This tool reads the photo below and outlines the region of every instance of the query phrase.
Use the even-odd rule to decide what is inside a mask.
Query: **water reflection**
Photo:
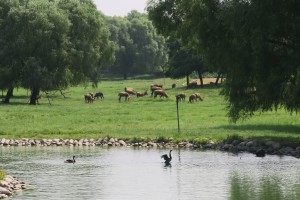
[[[212,199],[217,200],[230,199],[235,200],[246,199],[300,199],[300,177],[298,173],[300,169],[299,160],[289,157],[268,156],[264,158],[258,158],[251,154],[231,154],[214,151],[198,151],[173,149],[173,158],[170,164],[166,165],[159,157],[168,150],[163,149],[104,148],[92,147],[0,147],[0,167],[7,169],[8,173],[33,185],[34,189],[15,195],[14,199],[30,200],[49,199],[143,199]],[[64,163],[65,159],[76,155],[76,164],[71,164]]]

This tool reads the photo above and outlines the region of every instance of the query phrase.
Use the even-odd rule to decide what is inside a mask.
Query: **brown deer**
[[[158,90],[162,90],[162,88],[157,86],[152,86],[150,87],[151,91],[151,98],[153,96],[154,92],[154,91]]]
[[[192,82],[187,85],[187,88],[192,88],[197,86],[197,80],[193,80]]]
[[[101,97],[99,98],[104,99],[104,94],[101,92],[97,92],[94,97],[95,98],[99,99],[97,98]]]
[[[142,97],[149,94],[147,94],[147,91],[146,91],[144,92],[138,92],[136,93],[137,97]]]
[[[196,99],[196,95],[194,94],[193,94],[189,96],[189,103],[193,103]]]
[[[136,91],[132,88],[125,87],[124,90],[126,92],[131,95],[135,95],[136,93]]]
[[[176,96],[176,101],[186,100],[185,99],[186,95],[182,93],[178,94]]]
[[[85,101],[87,103],[93,103],[94,99],[95,99],[92,93],[88,93],[84,95]]]
[[[151,84],[150,87],[154,87],[152,86],[163,88],[163,85],[161,84]]]
[[[161,97],[159,98],[164,97],[168,98],[168,96],[165,91],[161,90],[155,90],[154,93],[154,98],[156,98],[158,94],[160,96]]]
[[[125,101],[129,101],[130,96],[129,98],[129,93],[125,92],[121,92],[118,94],[119,98],[119,102],[120,102],[122,97],[126,98],[125,99]]]
[[[194,94],[196,97],[196,102],[198,98],[200,101],[203,101],[203,99],[200,94],[201,93],[194,93]]]

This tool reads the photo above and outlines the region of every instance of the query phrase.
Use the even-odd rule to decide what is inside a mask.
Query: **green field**
[[[54,138],[74,139],[89,138],[97,139],[105,136],[127,139],[142,140],[171,139],[175,141],[187,140],[202,143],[212,140],[219,143],[229,137],[252,138],[257,138],[265,140],[271,140],[300,142],[300,118],[295,114],[291,115],[282,109],[276,112],[258,113],[251,119],[234,124],[230,123],[227,114],[225,101],[219,94],[221,88],[211,87],[198,88],[186,90],[182,84],[186,81],[180,79],[175,89],[171,89],[171,85],[176,80],[166,79],[137,80],[127,80],[103,81],[94,89],[91,85],[72,87],[65,91],[65,98],[58,92],[52,94],[51,105],[43,93],[40,105],[34,106],[28,105],[28,91],[21,89],[14,89],[14,96],[9,104],[0,104],[0,138],[31,138],[35,139]],[[162,83],[169,95],[169,99],[151,98],[150,95],[140,98],[133,96],[129,102],[119,102],[117,94],[126,87],[132,87],[139,91],[144,91],[149,88],[151,83]],[[175,94],[182,92],[188,95],[199,91],[202,95],[205,101],[188,104],[188,100],[179,103],[180,133],[178,133]],[[85,103],[83,95],[89,92],[94,93],[98,91],[104,92],[105,100],[97,100],[93,103]]]

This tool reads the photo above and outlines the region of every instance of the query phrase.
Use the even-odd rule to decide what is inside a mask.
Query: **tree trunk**
[[[124,73],[123,76],[124,80],[127,80],[127,73]]]
[[[221,76],[221,72],[220,74],[219,72],[216,80],[215,85],[217,85]]]
[[[202,74],[199,70],[198,73],[198,74],[200,81],[200,85],[202,89],[203,87],[203,79]]]
[[[39,96],[39,89],[32,89],[31,93],[30,102],[29,104],[32,105],[36,105],[37,101],[37,97]]]
[[[9,88],[5,97],[3,103],[9,103],[10,99],[13,95],[13,89],[15,88],[12,87],[10,88]]]
[[[186,78],[186,83],[188,89],[189,81],[189,75],[187,75]]]

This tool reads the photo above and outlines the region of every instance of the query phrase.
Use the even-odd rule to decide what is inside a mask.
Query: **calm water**
[[[166,166],[159,157],[169,150],[157,149],[109,148],[91,147],[0,147],[1,156],[0,160],[2,168],[6,169],[8,174],[15,176],[19,179],[32,185],[34,189],[25,191],[14,196],[13,199],[31,200],[52,199],[66,200],[83,199],[102,199],[109,200],[128,199],[133,200],[148,199],[179,200],[202,199],[217,200],[229,199],[233,200],[292,199],[300,199],[300,160],[290,157],[268,156],[264,158],[258,158],[251,154],[246,153],[237,155],[215,151],[173,150],[172,166]],[[77,156],[77,161],[74,165],[62,162],[73,155]]]

